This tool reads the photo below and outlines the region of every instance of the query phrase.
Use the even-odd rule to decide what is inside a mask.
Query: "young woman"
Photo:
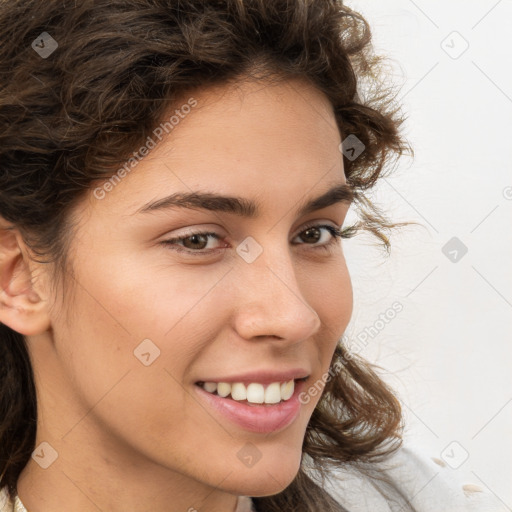
[[[378,59],[371,54],[369,27],[363,17],[335,0],[189,0],[98,0],[92,1],[24,0],[0,3],[1,58],[0,137],[0,511],[15,511],[262,511],[432,510],[436,499],[453,511],[484,503],[473,489],[434,484],[418,499],[418,479],[439,466],[401,447],[402,420],[399,402],[369,363],[347,350],[341,340],[352,313],[352,288],[340,241],[365,228],[389,246],[386,231],[394,227],[365,196],[392,159],[408,149],[399,132],[401,119],[388,91],[369,96],[363,85],[378,78]],[[343,489],[344,476],[353,468],[365,473],[379,491],[372,499],[366,492],[348,507],[350,486]],[[343,227],[351,204],[361,214],[357,224]],[[394,470],[381,465],[398,460]]]

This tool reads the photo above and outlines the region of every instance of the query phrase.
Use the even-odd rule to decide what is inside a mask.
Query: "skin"
[[[349,204],[339,203],[300,217],[295,213],[302,202],[319,196],[334,184],[345,183],[339,133],[330,104],[322,93],[302,81],[289,80],[271,84],[245,81],[198,91],[193,95],[199,104],[101,201],[89,192],[72,213],[77,222],[69,254],[75,279],[66,274],[64,283],[72,292],[65,302],[54,288],[49,267],[35,262],[17,230],[2,232],[0,321],[26,336],[35,373],[38,396],[38,425],[36,446],[46,441],[58,452],[58,458],[45,470],[31,458],[18,480],[18,495],[31,512],[57,511],[63,502],[68,510],[91,511],[235,511],[237,495],[264,496],[279,493],[292,481],[299,469],[303,436],[320,394],[301,406],[300,416],[281,432],[262,434],[248,432],[207,408],[193,393],[194,383],[209,375],[220,376],[264,368],[303,367],[311,373],[308,382],[313,386],[328,370],[335,347],[352,315],[352,289],[340,239],[328,251],[318,247],[333,238],[327,230],[316,244],[303,235],[307,223],[343,226]],[[190,189],[240,196],[259,202],[261,214],[252,220],[224,212],[181,209],[135,214],[147,202]],[[208,247],[217,251],[203,256],[185,255],[160,242],[187,234],[191,231],[214,230],[222,239],[208,238]],[[160,349],[160,357],[146,367],[132,353],[143,339],[150,339]],[[236,253],[236,247],[250,235],[264,250],[250,265]],[[236,455],[249,442],[261,452],[260,461],[248,468]]]

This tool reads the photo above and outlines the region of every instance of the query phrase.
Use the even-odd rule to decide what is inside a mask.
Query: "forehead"
[[[277,149],[281,154],[289,148],[298,151],[300,146],[306,145],[305,149],[316,147],[326,149],[331,143],[330,137],[339,138],[338,128],[334,116],[332,105],[323,93],[304,80],[281,80],[277,82],[246,81],[213,87],[193,93],[197,104],[190,113],[183,117],[179,124],[158,148],[158,154],[163,155],[177,145],[187,145],[188,151],[195,144],[196,151],[189,157],[198,156],[201,152],[231,154],[250,151],[251,156],[263,155]],[[178,104],[185,104],[192,95],[182,97]],[[259,146],[264,141],[266,146]]]
[[[146,203],[148,199],[163,197],[164,193],[201,190],[216,193],[259,196],[280,195],[299,197],[304,194],[304,188],[310,189],[324,178],[331,184],[344,182],[342,154],[339,150],[340,136],[331,105],[325,95],[304,81],[293,80],[274,83],[245,82],[215,87],[185,95],[168,112],[168,118],[174,117],[173,126],[142,159],[113,186],[102,203],[114,202],[135,207]],[[179,108],[193,103],[193,108]]]

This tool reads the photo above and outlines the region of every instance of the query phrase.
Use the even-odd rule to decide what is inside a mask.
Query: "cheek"
[[[197,307],[221,281],[226,269],[212,266],[206,271],[200,266],[178,264],[170,258],[166,260],[162,255],[164,251],[155,248],[142,253],[134,251],[130,253],[117,251],[107,252],[95,261],[91,259],[83,262],[80,273],[86,289],[96,303],[96,309],[102,317],[107,312],[106,325],[116,324],[121,333],[130,334],[134,341],[152,337],[156,340],[165,340],[185,320],[192,316],[197,316]]]
[[[349,321],[352,314],[353,304],[353,291],[350,276],[347,268],[345,263],[328,275],[324,281],[323,285],[324,293],[319,297],[320,307],[325,314],[325,323],[339,331],[340,327],[344,331]]]
[[[321,272],[317,272],[315,280],[308,279],[304,281],[307,287],[304,292],[311,307],[315,309],[322,322],[321,330],[315,338],[316,345],[314,351],[315,356],[318,362],[318,371],[308,384],[306,391],[309,396],[310,413],[315,408],[320,398],[329,370],[335,348],[344,333],[351,319],[353,308],[353,290],[348,269],[343,258],[339,258],[334,265],[327,265]]]
[[[183,438],[184,424],[191,428],[193,416],[201,412],[190,399],[183,385],[187,369],[207,337],[207,333],[197,321],[199,314],[206,314],[206,308],[213,306],[206,301],[193,305],[213,285],[207,281],[196,288],[183,286],[187,293],[172,292],[167,281],[141,279],[141,272],[131,273],[120,265],[109,274],[89,273],[94,279],[86,280],[83,276],[74,298],[75,313],[68,318],[67,326],[56,325],[56,342],[64,382],[69,404],[74,404],[63,428],[64,433],[71,429],[69,440],[92,425],[94,432],[121,440],[151,457],[156,457],[154,446],[161,446],[162,440]],[[180,449],[176,443],[170,443],[163,460],[180,460]]]
[[[131,369],[135,370],[144,369],[148,377],[154,367],[158,367],[167,379],[173,381],[169,373],[180,383],[184,380],[187,370],[195,357],[215,335],[216,327],[227,323],[220,315],[222,306],[219,295],[226,269],[210,267],[207,273],[199,266],[189,266],[185,272],[182,265],[156,263],[149,261],[140,262],[140,257],[106,251],[81,262],[77,267],[77,283],[72,312],[60,346],[62,359],[76,378],[83,376],[83,385],[85,390],[92,388],[95,396],[110,386]],[[146,378],[139,383],[142,389],[159,389],[159,383]],[[67,339],[74,339],[73,344],[68,343]],[[90,379],[90,375],[95,375],[95,379]]]
[[[301,277],[303,285],[304,294],[310,306],[317,312],[322,322],[322,326],[327,332],[326,336],[335,343],[343,334],[352,316],[353,304],[353,290],[348,269],[342,254],[329,263],[316,269],[307,269]]]

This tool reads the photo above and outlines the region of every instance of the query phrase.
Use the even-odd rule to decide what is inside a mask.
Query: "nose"
[[[300,288],[292,258],[286,249],[270,251],[267,247],[256,260],[249,264],[244,261],[239,261],[235,272],[236,286],[236,305],[235,328],[238,334],[245,339],[279,338],[281,344],[285,343],[294,344],[307,339],[314,335],[320,329],[321,321],[317,313],[308,303]]]

